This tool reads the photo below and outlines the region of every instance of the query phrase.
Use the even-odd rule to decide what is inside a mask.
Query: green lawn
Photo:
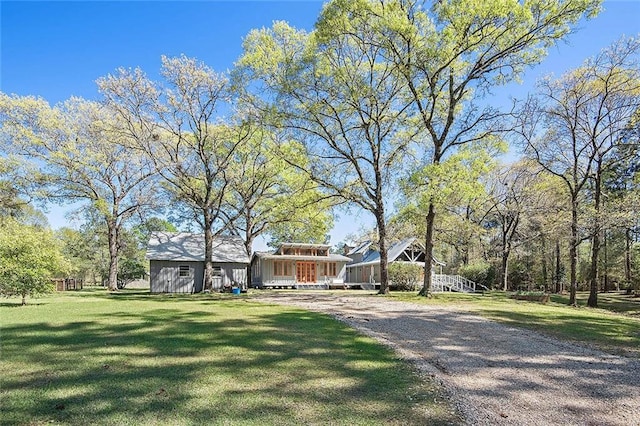
[[[623,292],[610,292],[606,293],[598,293],[598,307],[609,311],[621,313],[639,318],[640,318],[640,297],[636,297],[633,295],[628,295]],[[586,307],[589,294],[588,292],[578,292],[576,298],[578,305],[582,307]],[[569,300],[569,295],[551,295],[552,301],[567,305]]]
[[[392,293],[389,297],[393,299],[429,304],[453,304],[486,317],[515,326],[534,330],[563,339],[594,346],[608,352],[640,358],[640,299],[613,293],[599,294],[600,309],[585,308],[588,293],[579,293],[577,298],[580,307],[568,307],[568,297],[552,295],[551,302],[546,304],[536,302],[518,301],[509,298],[509,294],[501,292],[490,292],[483,294],[440,293],[431,298],[418,297],[415,293]]]
[[[459,424],[460,420],[443,400],[440,387],[419,379],[414,372],[387,349],[327,316],[287,307],[265,305],[249,300],[244,296],[220,295],[172,296],[149,295],[139,291],[126,291],[110,296],[100,289],[80,292],[68,292],[30,301],[26,307],[17,307],[18,300],[4,299],[0,305],[1,342],[0,389],[0,423],[8,425],[57,423],[82,425],[219,424],[293,425],[304,424],[362,425],[381,424]]]

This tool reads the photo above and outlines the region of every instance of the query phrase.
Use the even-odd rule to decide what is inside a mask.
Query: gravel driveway
[[[470,425],[640,425],[640,360],[611,355],[544,336],[535,332],[509,327],[448,306],[429,306],[388,300],[373,296],[320,293],[264,293],[255,293],[257,300],[290,305],[330,314],[395,349],[399,355],[415,363],[418,368],[434,377],[446,387],[453,401]]]

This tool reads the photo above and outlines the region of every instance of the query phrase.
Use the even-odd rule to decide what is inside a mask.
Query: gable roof
[[[351,255],[360,254],[365,254],[372,244],[372,242],[368,240],[363,242],[357,246],[351,249],[347,254],[347,256]]]
[[[390,247],[389,248],[387,253],[388,259],[387,258],[388,263],[395,261],[404,251],[418,240],[415,238],[410,238],[397,242]],[[371,265],[380,263],[380,251],[374,250],[369,252],[365,258],[360,262],[348,265],[348,267],[356,266],[360,266]],[[432,257],[434,263],[439,265],[443,265],[445,264]]]
[[[204,261],[205,249],[204,238],[204,234],[157,232],[151,235],[146,254],[147,259],[152,260],[185,261]],[[213,240],[212,261],[218,263],[238,263],[249,264],[249,258],[245,249],[243,240],[236,236],[216,236]]]
[[[286,260],[316,261],[346,262],[353,260],[351,258],[338,254],[334,253],[330,253],[326,256],[293,255],[284,255],[276,253],[268,252],[254,252],[252,258],[257,257],[261,259]]]

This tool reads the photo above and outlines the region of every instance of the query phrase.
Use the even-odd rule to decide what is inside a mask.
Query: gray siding
[[[150,260],[150,291],[153,293],[198,293],[203,291],[204,262],[166,261],[162,261]],[[213,263],[214,271],[216,267],[220,268],[220,275],[214,275],[213,286],[213,290],[221,290],[224,286],[243,285],[246,281],[246,265],[241,263]],[[180,266],[188,266],[190,271],[190,277],[179,277]]]
[[[379,282],[380,278],[380,264],[374,264],[372,265],[367,265],[361,266],[355,265],[351,267],[347,266],[348,270],[347,275],[346,282],[353,283],[366,283],[371,282],[371,278],[375,282]],[[373,268],[373,277],[371,277],[372,266]]]
[[[295,275],[295,267],[292,267],[292,274],[286,277],[282,276],[274,277],[274,259],[263,259],[257,256],[252,263],[252,287],[260,287],[266,284],[291,285],[295,284],[296,280]]]
[[[239,263],[226,264],[220,264],[214,263],[214,267],[217,266],[221,267],[222,278],[218,283],[214,282],[214,289],[221,289],[225,286],[234,286],[245,287],[246,282],[247,278],[247,265]],[[217,284],[220,287],[216,287]]]
[[[262,263],[263,263],[260,257],[255,257],[255,259],[251,265],[252,270],[251,279],[252,280],[251,285],[252,287],[259,286],[262,282]]]
[[[186,262],[160,261],[150,260],[150,291],[153,293],[188,293],[201,292],[203,287],[203,282],[204,264],[201,262]],[[190,272],[190,277],[179,277],[180,266],[189,266]]]

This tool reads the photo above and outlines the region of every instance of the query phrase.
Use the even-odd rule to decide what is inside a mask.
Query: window
[[[179,277],[190,277],[191,275],[191,271],[190,266],[186,265],[180,265],[179,268]]]
[[[220,277],[223,275],[222,272],[222,268],[219,266],[213,266],[213,276],[216,277]]]
[[[285,261],[274,261],[274,276],[289,276],[291,275],[293,270],[292,267],[291,262]]]
[[[332,263],[325,263],[324,266],[324,275],[327,276],[336,276],[336,263],[334,262],[330,262]]]

